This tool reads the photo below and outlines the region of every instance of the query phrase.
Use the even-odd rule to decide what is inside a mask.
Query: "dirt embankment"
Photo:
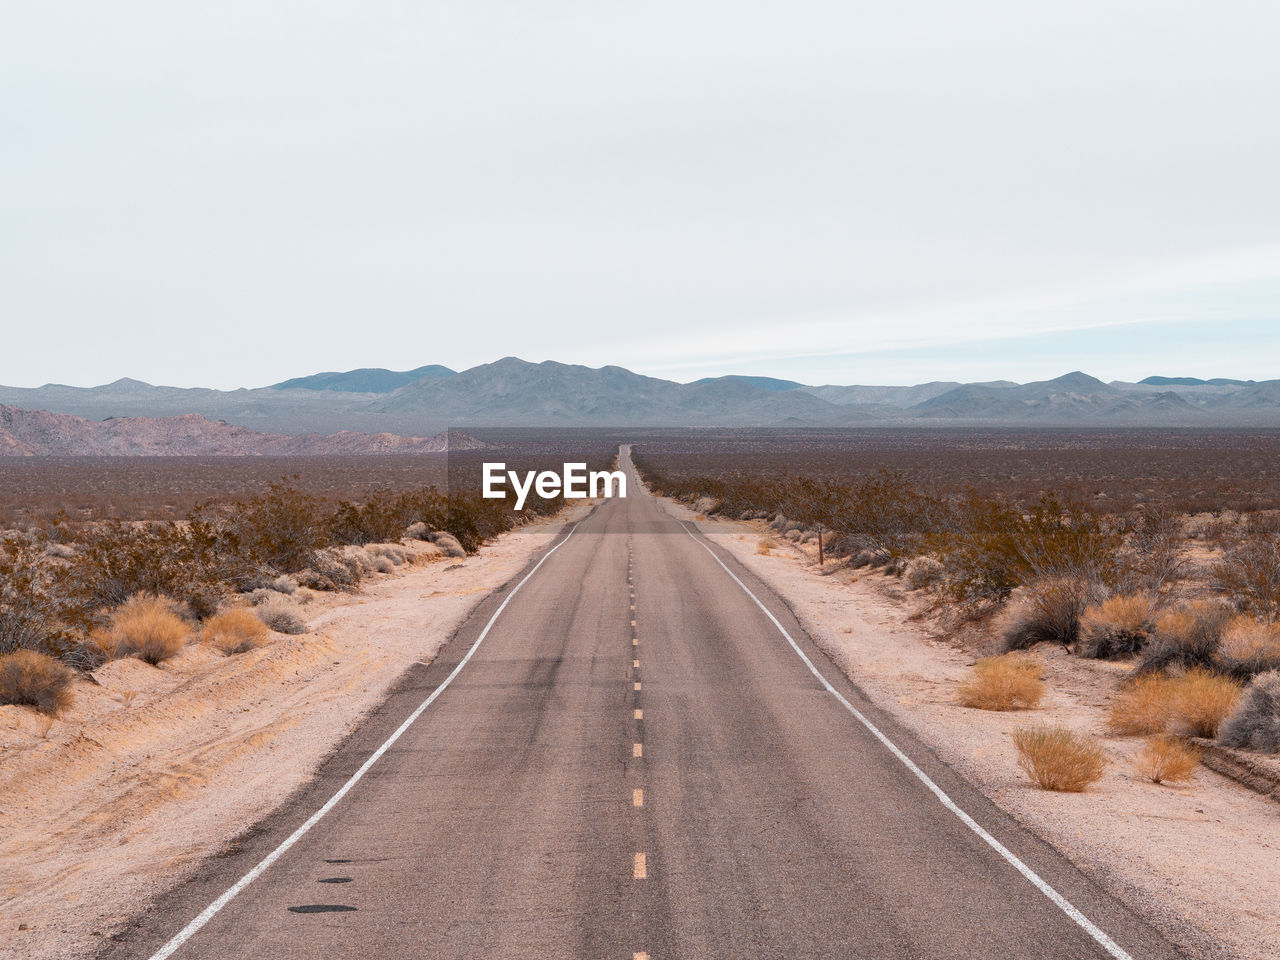
[[[776,544],[768,555],[757,554],[758,541],[768,535],[762,523],[710,520],[668,500],[668,510],[684,519],[696,519],[703,534],[729,551],[786,599],[812,638],[875,703],[895,715],[946,761],[997,803],[1197,957],[1273,958],[1280,934],[1280,806],[1203,767],[1184,787],[1157,786],[1134,775],[1129,762],[1142,740],[1108,736],[1104,713],[1128,666],[1075,658],[1057,649],[1036,648],[1035,654],[1044,660],[1048,695],[1035,711],[993,712],[960,707],[955,693],[979,653],[929,624],[927,597],[904,592],[893,578],[847,570],[820,577],[813,558],[793,544]],[[1018,768],[1011,730],[1030,722],[1059,723],[1101,739],[1111,761],[1104,779],[1084,794],[1051,793],[1034,788]]]
[[[459,562],[439,557],[366,582],[361,593],[320,597],[302,609],[311,629],[300,636],[278,635],[261,649],[227,658],[198,642],[158,668],[130,659],[111,662],[96,673],[98,684],[77,682],[73,706],[49,727],[27,707],[0,706],[0,958],[39,960],[85,955],[157,893],[174,885],[203,860],[274,809],[311,776],[320,762],[414,663],[430,661],[465,616],[484,596],[514,575],[562,527],[563,516],[506,533],[476,555]]]

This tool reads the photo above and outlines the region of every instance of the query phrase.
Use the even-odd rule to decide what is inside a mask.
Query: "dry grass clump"
[[[1217,660],[1224,671],[1239,680],[1246,681],[1257,674],[1280,668],[1280,625],[1273,623],[1263,623],[1249,616],[1238,616],[1227,622],[1217,653]]]
[[[191,628],[180,614],[181,607],[170,598],[149,594],[136,594],[112,613],[110,624],[106,631],[95,634],[94,640],[109,659],[133,656],[154,666],[177,654],[187,641]]]
[[[306,625],[294,610],[293,605],[280,598],[257,607],[255,611],[257,618],[274,632],[294,635],[303,633],[306,629]]]
[[[231,608],[216,615],[205,623],[202,633],[202,640],[228,656],[249,651],[265,643],[269,633],[267,625],[251,610],[246,608]]]
[[[1157,672],[1175,667],[1190,668],[1212,666],[1223,633],[1232,615],[1226,604],[1216,600],[1198,600],[1187,603],[1176,609],[1164,612],[1156,621],[1154,641],[1144,648],[1137,668],[1140,673]]]
[[[1227,746],[1254,750],[1266,753],[1280,753],[1280,670],[1272,670],[1255,677],[1233,710],[1222,723],[1219,734],[1219,742]]]
[[[1160,674],[1136,676],[1123,687],[1111,706],[1108,719],[1108,725],[1111,732],[1123,736],[1156,734],[1162,732],[1168,724],[1172,711],[1172,696],[1173,678]]]
[[[284,574],[273,579],[268,585],[269,589],[283,594],[290,595],[294,594],[298,588],[298,584],[291,576]]]
[[[390,558],[383,556],[376,556],[371,559],[371,566],[373,571],[383,574],[388,574],[394,571],[395,565]]]
[[[1035,708],[1043,697],[1046,688],[1041,678],[1042,668],[1038,661],[1018,654],[1006,654],[1001,656],[985,658],[975,663],[971,677],[960,687],[959,700],[965,706],[977,709],[1003,711]]]
[[[762,538],[757,541],[756,552],[759,555],[770,555],[773,549],[774,544],[770,539]]]
[[[1095,659],[1110,659],[1131,655],[1143,648],[1151,637],[1155,628],[1157,601],[1155,596],[1146,591],[1111,597],[1086,609],[1080,619],[1080,640],[1077,651],[1080,655]]]
[[[1056,577],[1039,581],[1027,587],[1024,593],[1007,611],[1002,631],[1005,649],[1009,651],[1026,649],[1038,643],[1050,642],[1069,647],[1078,640],[1082,615],[1092,602],[1098,599],[1099,587],[1088,580],[1072,577]]]
[[[393,544],[385,543],[367,544],[365,550],[374,557],[382,557],[387,559],[397,567],[407,562],[409,556],[403,547]]]
[[[1167,735],[1149,736],[1143,747],[1134,757],[1133,764],[1136,772],[1139,776],[1156,784],[1168,782],[1183,782],[1189,780],[1200,761],[1201,755],[1199,750],[1177,738]]]
[[[1195,668],[1174,679],[1171,688],[1171,705],[1170,728],[1177,732],[1207,738],[1215,738],[1221,724],[1240,698],[1242,688],[1236,681],[1201,668]]]
[[[945,568],[941,561],[931,556],[923,555],[914,558],[907,563],[903,574],[904,584],[909,590],[916,590],[936,585],[944,579]]]
[[[44,654],[29,650],[21,649],[0,656],[0,704],[27,705],[50,717],[55,716],[70,704],[73,672],[63,664]]]
[[[1100,745],[1067,728],[1038,725],[1019,728],[1013,732],[1013,740],[1019,754],[1019,765],[1041,789],[1070,792],[1081,792],[1102,778],[1107,762],[1105,754]]]

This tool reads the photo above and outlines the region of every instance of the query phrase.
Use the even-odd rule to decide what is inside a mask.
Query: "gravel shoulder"
[[[42,960],[87,955],[159,893],[172,887],[287,799],[413,664],[430,661],[477,603],[515,574],[563,528],[564,515],[505,533],[475,555],[459,561],[423,556],[423,562],[366,581],[359,593],[321,596],[303,609],[310,631],[296,636],[275,635],[270,645],[229,658],[195,642],[158,668],[130,659],[111,662],[96,673],[97,684],[77,681],[73,706],[47,729],[27,707],[0,706],[0,959]],[[569,520],[590,509],[586,503],[572,512]]]
[[[1081,660],[1058,650],[1039,649],[1049,693],[1038,710],[1001,713],[964,708],[956,702],[956,690],[976,658],[974,650],[930,626],[925,597],[904,592],[893,578],[847,570],[819,576],[815,562],[801,547],[776,542],[770,555],[757,554],[757,543],[767,534],[762,523],[708,519],[671,500],[665,503],[671,514],[694,522],[709,539],[729,551],[784,598],[812,638],[875,703],[896,716],[947,762],[1010,814],[1053,845],[1108,890],[1122,899],[1195,958],[1272,958],[1280,938],[1280,806],[1203,767],[1186,787],[1157,786],[1133,776],[1129,763],[1141,740],[1108,736],[1104,724],[1105,709],[1125,670],[1124,666]],[[1084,794],[1050,793],[1033,788],[1019,769],[1010,736],[1013,728],[1032,722],[1060,723],[1101,738],[1111,761],[1104,780]]]

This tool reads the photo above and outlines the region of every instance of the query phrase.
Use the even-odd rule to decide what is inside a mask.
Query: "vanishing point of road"
[[[102,960],[307,960],[442,958],[839,958],[949,960],[1181,956],[1161,935],[980,795],[849,683],[812,643],[776,594],[641,489],[625,447],[619,465],[628,472],[628,498],[607,500],[559,535],[527,569],[483,602],[432,663],[415,668],[286,806],[156,905],[102,952]]]

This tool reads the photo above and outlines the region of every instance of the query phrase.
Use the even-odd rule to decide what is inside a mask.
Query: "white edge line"
[[[349,793],[369,770],[452,682],[473,656],[508,603],[548,558],[571,538],[578,526],[576,522],[566,536],[543,555],[529,572],[506,596],[463,658],[450,673],[396,730],[369,757],[353,775],[309,818],[237,882],[214,901],[166,944],[151,956],[150,960],[166,960],[200,930],[219,912],[293,846]]]
[[[1134,960],[1131,956],[1026,864],[989,833],[968,814],[873,723],[850,703],[821,673],[771,611],[723,562],[707,544],[698,539],[688,527],[681,524],[686,533],[712,557],[765,614],[820,683],[877,739],[912,773],[931,791],[944,807],[950,811],[1098,943],[1116,960]]]

